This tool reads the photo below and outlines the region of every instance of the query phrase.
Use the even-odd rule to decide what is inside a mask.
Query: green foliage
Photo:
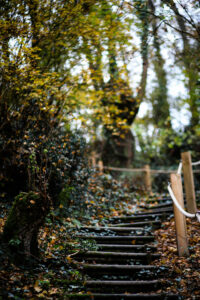
[[[158,168],[164,164],[164,168],[172,168],[178,165],[180,161],[181,157],[181,152],[191,151],[192,155],[192,158],[194,161],[199,159],[199,131],[196,129],[194,133],[190,128],[186,128],[186,130],[182,130],[176,131],[171,128],[156,128],[152,130],[152,127],[147,127],[146,123],[142,124],[134,124],[134,129],[136,134],[139,148],[136,156],[138,160],[142,160],[151,165],[152,168]],[[148,128],[145,133],[144,128]]]
[[[85,150],[85,144],[82,138],[78,134],[74,134],[58,126],[58,122],[52,119],[50,112],[41,110],[37,102],[33,102],[23,110],[23,114],[11,115],[9,123],[4,126],[1,131],[0,136],[1,152],[0,150],[1,172],[2,179],[1,184],[2,190],[15,195],[20,191],[36,190],[53,198],[60,193],[63,187],[69,179],[69,177],[78,178],[77,171],[84,164],[81,160]]]

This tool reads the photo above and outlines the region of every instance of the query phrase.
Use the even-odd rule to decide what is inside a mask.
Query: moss
[[[8,239],[11,234],[12,237],[16,235],[18,235],[19,228],[21,228],[33,222],[38,218],[36,214],[35,214],[40,208],[39,202],[40,198],[39,194],[38,194],[34,192],[25,193],[23,192],[16,196],[14,202],[7,219],[4,229],[4,235],[8,235],[7,236]]]
[[[40,227],[44,221],[44,219],[49,210],[49,205],[45,199],[41,197],[39,193],[33,192],[32,191],[28,193],[23,192],[16,196],[14,202],[7,219],[6,223],[4,227],[3,237],[4,241],[10,245],[15,251],[20,251],[37,254],[37,235]]]

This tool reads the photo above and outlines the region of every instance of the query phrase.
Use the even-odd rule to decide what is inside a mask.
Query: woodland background
[[[2,206],[2,240],[16,261],[24,260],[24,254],[29,258],[39,256],[38,243],[38,236],[41,227],[48,220],[73,216],[81,218],[87,212],[88,216],[96,213],[104,205],[104,209],[111,207],[115,200],[121,197],[120,193],[126,193],[126,187],[120,187],[120,192],[113,199],[109,193],[110,204],[101,203],[94,199],[105,197],[102,190],[119,184],[107,176],[99,183],[100,191],[94,189],[96,177],[91,177],[92,170],[87,161],[93,150],[106,166],[127,167],[140,167],[147,163],[156,168],[163,166],[168,169],[178,165],[181,151],[191,150],[193,160],[198,160],[200,151],[200,129],[199,125],[200,107],[200,50],[199,1],[169,0],[162,1],[142,0],[138,1],[114,0],[43,0],[0,0],[0,7],[0,180],[0,194]],[[154,187],[161,191],[163,178],[159,176],[159,185]],[[113,187],[114,193],[119,188]],[[8,217],[6,211],[10,209]]]

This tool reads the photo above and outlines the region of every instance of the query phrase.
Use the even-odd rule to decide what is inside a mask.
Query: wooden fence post
[[[103,175],[103,161],[100,160],[98,163],[99,171],[99,175]]]
[[[94,168],[96,165],[96,153],[93,151],[92,150],[91,157],[92,167]]]
[[[151,178],[150,167],[149,165],[145,165],[144,167],[145,171],[144,181],[146,190],[151,194],[152,193]]]
[[[182,163],[183,167],[184,183],[185,190],[186,196],[187,209],[189,213],[196,213],[197,208],[196,205],[195,192],[193,174],[192,169],[192,165],[191,156],[190,152],[183,152],[185,153],[181,153]]]
[[[186,224],[185,216],[181,213],[175,205],[173,205],[174,207],[175,224],[176,230],[176,235],[178,252],[179,256],[187,256],[189,255],[187,239]],[[172,188],[174,194],[178,202],[183,209],[184,209],[183,190],[182,188],[181,175],[172,173],[170,176]]]

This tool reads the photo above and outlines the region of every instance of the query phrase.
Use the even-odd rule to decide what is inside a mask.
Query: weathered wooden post
[[[145,169],[144,174],[145,172],[144,181],[146,190],[151,194],[152,194],[151,178],[150,167],[149,165],[145,165],[144,168]]]
[[[177,207],[173,203],[174,209],[175,223],[176,231],[176,235],[178,252],[179,256],[187,256],[189,255],[187,239],[186,224],[185,216],[181,213]],[[182,187],[181,176],[180,174],[174,174],[174,173],[170,175],[171,181],[172,190],[174,194],[175,197],[182,208],[184,209],[183,191]]]
[[[193,174],[192,169],[192,165],[191,156],[190,152],[183,152],[185,153],[181,153],[182,163],[183,167],[184,183],[185,190],[186,196],[187,209],[189,213],[196,213],[197,209],[196,205],[195,192]]]
[[[99,160],[98,164],[99,170],[99,175],[103,175],[103,168],[104,170],[103,165],[103,161]]]
[[[94,168],[96,165],[96,153],[93,151],[92,150],[91,157],[92,167]]]

